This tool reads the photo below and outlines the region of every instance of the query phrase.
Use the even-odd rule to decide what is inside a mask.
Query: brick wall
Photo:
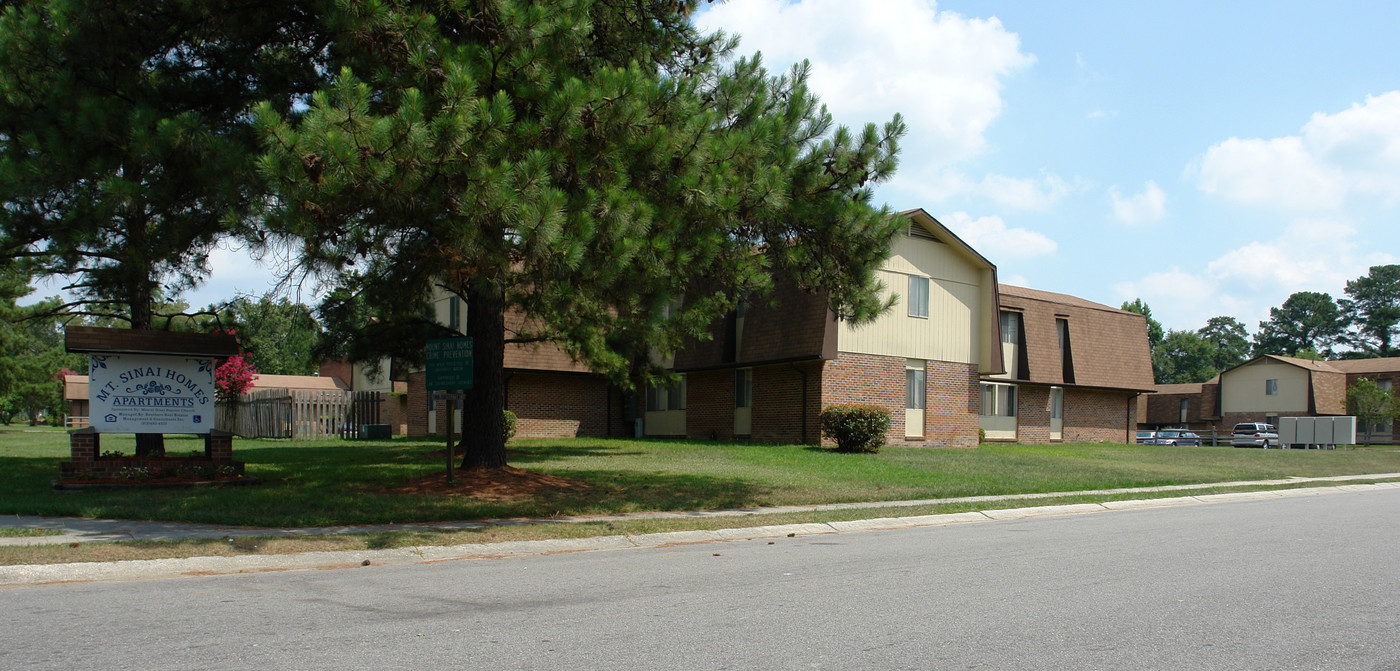
[[[131,469],[143,469],[148,473],[155,474],[161,471],[172,473],[187,469],[229,469],[240,476],[245,473],[245,462],[233,461],[232,444],[233,434],[222,431],[214,431],[206,436],[205,455],[190,457],[168,456],[155,458],[117,457],[101,457],[100,434],[90,428],[70,431],[70,461],[60,462],[60,477],[64,479],[92,479],[125,478],[124,470]]]
[[[428,425],[428,412],[432,408],[426,388],[426,374],[423,370],[409,374],[408,387],[405,408],[406,413],[405,420],[408,436],[419,437],[430,435],[434,433]]]
[[[895,445],[910,443],[905,437],[905,358],[840,352],[836,359],[827,361],[823,371],[821,401],[822,408],[834,405],[870,405],[886,409],[891,415],[891,426],[885,443]],[[834,445],[834,441],[823,439],[823,445]]]
[[[891,412],[892,425],[887,437],[887,445],[925,445],[951,447],[976,447],[978,443],[979,390],[977,373],[973,365],[936,361],[926,361],[926,404],[923,438],[905,438],[905,358],[841,352],[836,359],[827,361],[822,373],[821,408],[831,405],[875,405]],[[834,444],[824,440],[823,444]]]
[[[1135,442],[1133,423],[1137,415],[1136,394],[1129,392],[1116,392],[1066,388],[1064,394],[1063,441],[1068,442],[1104,442],[1127,443]]]
[[[517,437],[541,438],[622,435],[622,399],[603,378],[596,376],[518,372],[510,375],[507,384],[507,408],[516,414],[518,422]]]
[[[933,446],[974,448],[978,446],[978,438],[980,402],[978,374],[974,365],[939,361],[927,361],[926,366],[927,380],[924,443]]]
[[[624,398],[600,376],[539,372],[515,372],[507,374],[506,407],[517,415],[518,423],[516,437],[525,438],[631,436],[631,427],[623,425]],[[447,402],[430,403],[424,372],[410,373],[406,399],[404,403],[404,422],[409,436],[443,435],[446,428]],[[436,408],[436,425],[428,426],[428,411]]]
[[[806,374],[806,420],[805,443],[817,444],[820,438],[819,415],[821,408],[822,361],[813,361],[790,365],[786,364],[754,368],[753,381],[752,440],[756,442],[794,444],[804,443],[803,406],[803,375]]]
[[[732,440],[734,436],[734,374],[733,369],[687,372],[686,432],[689,438],[699,440]],[[755,379],[754,390],[756,396],[760,386]]]
[[[321,362],[318,367],[318,377],[336,378],[344,382],[347,386],[352,385],[354,380],[352,364],[346,361],[337,359],[328,359]]]
[[[1050,395],[1048,387],[1020,385],[1017,391],[1017,441],[1026,444],[1048,444],[1050,440]]]

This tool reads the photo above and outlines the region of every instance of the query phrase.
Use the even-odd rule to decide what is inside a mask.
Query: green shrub
[[[507,410],[503,410],[503,431],[504,437],[503,442],[507,442],[513,438],[517,430],[517,416],[511,411]]]
[[[884,444],[886,435],[892,423],[891,416],[887,410],[875,406],[862,405],[858,406],[830,406],[824,410],[819,417],[822,435],[836,442],[839,452],[862,452],[875,453]]]
[[[984,429],[979,427],[978,431],[979,441],[978,439],[979,444],[986,442],[986,433]]]

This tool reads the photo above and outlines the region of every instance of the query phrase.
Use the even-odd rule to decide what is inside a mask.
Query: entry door
[[[734,397],[735,401],[734,420],[734,435],[739,436],[751,435],[752,429],[752,369],[735,369]]]

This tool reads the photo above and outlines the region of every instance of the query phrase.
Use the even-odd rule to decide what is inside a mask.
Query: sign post
[[[455,418],[467,391],[473,388],[474,372],[473,339],[469,337],[462,338],[429,339],[425,345],[426,389],[432,392],[432,401],[449,400],[446,436],[446,479],[449,484],[453,483],[454,456],[453,443]]]

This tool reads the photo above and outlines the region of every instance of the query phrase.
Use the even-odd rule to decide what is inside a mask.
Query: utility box
[[[1329,416],[1325,417],[1280,417],[1278,426],[1280,442],[1286,447],[1309,447],[1313,446],[1333,448],[1337,445],[1348,445],[1356,443],[1356,418],[1352,416]]]
[[[391,428],[389,424],[361,424],[359,434],[360,439],[373,440],[387,440],[391,438]]]

